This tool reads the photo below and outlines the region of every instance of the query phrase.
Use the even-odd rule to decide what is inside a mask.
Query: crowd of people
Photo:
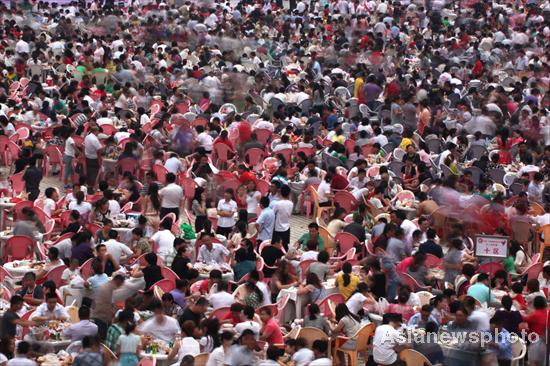
[[[532,366],[547,365],[547,351],[550,226],[550,105],[548,52],[550,5],[549,1],[411,0],[260,1],[104,0],[63,2],[26,0],[0,5],[0,148],[3,167],[0,183],[2,240],[2,296],[5,305],[0,323],[0,366],[25,366],[43,362],[53,350],[36,336],[43,327],[53,330],[66,323],[56,340],[70,340],[70,364],[135,366],[152,358],[157,365],[260,366],[397,365],[441,364],[448,365],[510,365],[520,359]],[[422,335],[489,334],[489,343],[412,340],[402,335],[422,330]],[[490,259],[475,251],[479,234],[507,239],[506,252]]]

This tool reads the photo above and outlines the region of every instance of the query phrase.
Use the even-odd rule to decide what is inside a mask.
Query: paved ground
[[[293,215],[291,218],[291,243],[294,243],[301,235],[307,231],[307,227],[311,220],[307,220],[305,216]],[[44,178],[41,182],[40,188],[42,193],[49,187],[57,187],[62,193],[63,187],[61,182],[57,176],[50,176]]]

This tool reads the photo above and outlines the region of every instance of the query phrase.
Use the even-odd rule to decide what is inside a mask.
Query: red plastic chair
[[[313,259],[311,260],[305,260],[300,262],[299,265],[300,271],[300,275],[302,280],[305,280],[307,273],[311,264],[312,264],[318,261]]]
[[[12,279],[12,277],[11,275],[4,267],[0,266],[0,281],[5,281],[7,277],[7,279]]]
[[[19,172],[21,173],[14,174],[9,177],[9,181],[11,185],[14,195],[18,195],[24,191],[25,189],[25,183],[23,179],[24,172]]]
[[[293,150],[289,148],[287,149],[283,149],[272,153],[275,155],[281,154],[284,158],[287,163],[288,164],[292,163],[291,162],[293,151]]]
[[[140,255],[135,261],[141,266],[143,266],[147,265],[147,262],[145,261],[145,257],[147,253]],[[161,266],[162,268],[163,262],[163,261],[161,257],[159,256],[157,256],[157,265]]]
[[[349,250],[357,246],[361,246],[361,243],[357,237],[350,233],[344,232],[340,232],[336,234],[335,239],[339,246],[339,251],[337,252],[341,255],[342,255],[346,254]]]
[[[60,176],[63,177],[64,175],[64,171],[63,156],[60,150],[57,146],[50,145],[45,148],[43,155],[44,155],[43,174],[47,178],[50,166],[58,165],[60,168]]]
[[[161,273],[163,278],[166,279],[170,280],[174,282],[174,284],[180,279],[176,273],[171,269],[167,267],[163,266],[161,266]]]
[[[21,148],[14,141],[10,141],[5,152],[6,154],[6,158],[8,162],[9,165],[19,157],[21,152]]]
[[[401,284],[407,286],[414,292],[420,291],[424,290],[431,291],[431,287],[423,287],[411,276],[406,273],[401,272],[397,272]]]
[[[230,311],[230,307],[221,307],[219,308],[214,310],[209,314],[209,318],[216,318],[220,320],[224,318]]]
[[[3,163],[7,167],[10,163],[8,159],[8,147],[11,141],[7,135],[0,135],[0,151],[2,155]]]
[[[126,172],[130,172],[133,176],[137,176],[139,168],[139,163],[137,159],[129,158],[125,158],[120,160],[116,163],[116,166],[115,171],[117,176],[122,175]]]
[[[42,224],[46,225],[47,222],[52,219],[46,214],[48,213],[44,212],[42,208],[36,206],[32,208],[35,214],[38,218]]]
[[[109,124],[104,124],[100,126],[102,133],[110,136],[114,135],[117,131],[117,130],[113,125]]]
[[[264,305],[255,310],[257,314],[260,314],[263,309],[268,309],[268,307],[271,311],[271,315],[275,317],[278,315],[279,311],[277,304],[267,304],[269,305]]]
[[[35,243],[34,239],[26,236],[16,235],[6,240],[4,248],[4,254],[3,258],[4,264],[15,260],[32,260],[34,255]]]
[[[30,318],[34,312],[36,310],[30,310],[21,316],[22,321],[23,320],[30,320]],[[29,327],[24,327],[22,328],[21,339],[23,339],[28,334],[30,330]]]
[[[92,270],[92,265],[94,258],[91,258],[87,260],[81,265],[80,270],[81,277],[86,280],[87,279],[92,276],[93,271]]]
[[[230,147],[223,143],[216,143],[213,147],[213,151],[214,159],[213,159],[216,163],[217,168],[222,167],[222,165],[228,163],[230,156],[233,152],[233,151]]]
[[[315,151],[313,148],[305,147],[300,147],[302,148],[297,148],[295,151],[296,154],[300,153],[298,152],[303,152],[307,157],[311,157],[315,155]]]
[[[260,192],[262,196],[266,196],[269,193],[270,185],[271,187],[270,183],[264,180],[258,180],[256,183],[256,189]]]
[[[256,170],[261,166],[260,163],[264,160],[265,156],[265,154],[264,150],[257,148],[253,148],[246,150],[246,151],[244,155],[244,160],[248,165],[248,166],[254,170]]]
[[[266,145],[270,139],[272,135],[272,133],[270,130],[266,129],[255,129],[254,131],[257,137],[259,143]]]
[[[102,229],[102,226],[96,223],[90,223],[86,225],[87,229],[91,232],[94,237],[98,231]]]
[[[479,266],[477,272],[480,273],[486,273],[490,275],[490,276],[494,276],[494,275],[497,271],[504,270],[503,264],[496,262],[489,263],[486,263]]]
[[[133,208],[133,202],[129,201],[131,202],[128,202],[122,207],[120,212],[122,213],[126,213],[131,211]]]
[[[335,194],[334,199],[334,203],[337,204],[347,212],[345,213],[350,213],[356,210],[359,204],[359,203],[352,194],[347,191],[337,191]]]
[[[160,280],[155,283],[151,286],[151,288],[156,287],[160,288],[164,293],[169,292],[175,289],[175,282],[170,279],[165,279],[167,278]]]
[[[22,209],[28,207],[28,208],[32,208],[34,207],[34,203],[31,201],[23,201],[16,203],[16,204],[12,209],[13,214],[14,213],[15,220],[20,219],[18,218],[22,217]]]
[[[351,139],[347,139],[344,143],[344,147],[345,147],[348,153],[348,154],[352,154],[354,151],[356,144],[355,140]]]
[[[162,165],[157,164],[153,165],[152,169],[156,176],[158,181],[162,184],[165,185],[166,183],[166,175],[168,174],[168,170]]]
[[[334,308],[339,304],[347,302],[346,301],[343,295],[339,293],[334,293],[327,296],[318,303],[321,313],[330,318],[333,318],[335,314],[334,314],[332,309],[331,308],[331,303]]]
[[[191,285],[189,290],[191,294],[195,293],[199,293],[202,285],[203,281],[208,281],[206,280],[200,280],[196,282],[195,282]]]
[[[533,264],[526,269],[520,276],[523,277],[523,276],[527,276],[527,281],[531,280],[532,279],[538,279],[539,276],[543,268],[544,264],[545,263],[539,262]]]
[[[36,282],[41,284],[49,280],[53,281],[59,289],[63,284],[61,277],[64,271],[67,267],[64,265],[60,265],[56,267],[49,270],[41,280]]]
[[[181,185],[184,190],[184,196],[186,203],[184,207],[188,207],[192,201],[194,197],[196,188],[197,186],[196,182],[192,179],[180,173],[179,177],[179,181],[180,187]]]
[[[428,253],[427,255],[426,253],[426,260],[425,264],[427,268],[434,268],[439,267],[442,265],[443,261],[443,259],[436,256]]]

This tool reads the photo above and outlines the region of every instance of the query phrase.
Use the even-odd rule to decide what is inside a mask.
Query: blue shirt
[[[495,302],[495,299],[492,293],[490,297],[489,298],[490,291],[489,293],[489,289],[485,284],[478,282],[477,283],[469,287],[469,288],[466,295],[471,296],[476,299],[482,304],[484,303],[489,304]]]
[[[109,281],[109,277],[104,273],[103,273],[99,275],[94,275],[89,278],[88,281],[89,282],[92,289],[95,289],[101,287],[101,286]]]
[[[427,321],[423,321],[421,316],[423,315],[421,313],[417,313],[411,317],[408,322],[408,326],[421,328],[425,327],[426,323],[431,322],[435,322],[433,323],[438,324],[438,321],[431,315],[429,315],[429,317]]]
[[[499,333],[496,338],[495,342],[498,346],[496,353],[498,360],[511,360],[513,356],[512,354],[512,350],[511,335],[507,330],[503,328]]]
[[[170,294],[173,296],[174,302],[183,308],[187,307],[186,306],[186,303],[185,296],[182,292],[176,289],[175,289],[170,292]]]
[[[275,214],[272,208],[268,207],[263,209],[260,214],[256,222],[260,227],[260,231],[258,235],[258,239],[260,242],[266,240],[270,240],[272,237],[274,228],[275,220]]]

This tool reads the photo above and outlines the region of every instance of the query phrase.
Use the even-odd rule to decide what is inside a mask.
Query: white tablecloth
[[[26,260],[16,261],[5,263],[3,266],[10,274],[15,280],[20,279],[28,272],[38,273],[41,268],[34,267],[30,267],[31,262]]]

